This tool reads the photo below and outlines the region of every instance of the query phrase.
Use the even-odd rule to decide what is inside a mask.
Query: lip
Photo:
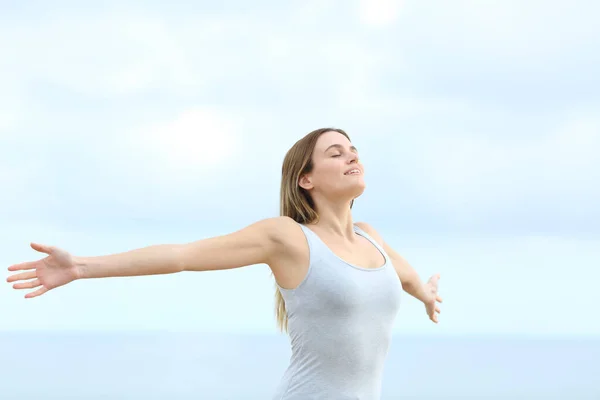
[[[347,173],[353,170],[358,170],[360,175],[361,174],[364,172],[359,168],[357,167],[354,167],[349,169],[343,174],[345,175],[349,174]]]

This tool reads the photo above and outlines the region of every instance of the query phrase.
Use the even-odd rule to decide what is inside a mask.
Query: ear
[[[314,186],[310,177],[309,174],[305,174],[301,176],[298,182],[299,186],[304,189],[307,190],[309,190],[313,188]]]

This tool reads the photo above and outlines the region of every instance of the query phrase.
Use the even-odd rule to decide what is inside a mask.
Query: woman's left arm
[[[438,294],[438,282],[440,275],[436,274],[431,277],[427,283],[423,284],[417,272],[405,259],[386,243],[373,227],[364,222],[359,222],[355,224],[363,230],[379,243],[390,258],[398,275],[404,291],[424,303],[427,313],[432,321],[438,323],[438,315],[440,312],[437,302],[441,303],[442,299]]]

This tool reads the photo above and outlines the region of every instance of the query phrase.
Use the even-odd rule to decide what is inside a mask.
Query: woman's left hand
[[[427,314],[434,323],[438,323],[438,315],[441,311],[437,303],[442,303],[442,298],[438,294],[438,282],[440,278],[440,274],[434,274],[428,281],[424,286],[426,297],[424,301],[424,306],[425,304]]]

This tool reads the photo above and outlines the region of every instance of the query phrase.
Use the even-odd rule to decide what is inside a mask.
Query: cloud
[[[548,232],[596,232],[600,216],[595,206],[600,200],[600,190],[591,183],[600,180],[600,160],[595,149],[600,148],[600,121],[595,114],[586,111],[577,113],[565,113],[560,124],[530,136],[508,136],[487,135],[480,131],[458,131],[454,128],[446,132],[427,135],[417,140],[407,151],[419,149],[418,155],[403,160],[401,165],[412,165],[411,170],[401,169],[398,174],[404,182],[413,182],[411,189],[412,195],[422,200],[434,215],[453,224],[455,230],[468,225],[471,229]],[[415,176],[414,170],[420,171]]]
[[[4,73],[11,72],[20,79],[22,87],[34,81],[42,81],[81,93],[101,95],[127,95],[142,90],[181,86],[196,87],[201,84],[200,71],[192,68],[179,42],[171,33],[162,19],[147,16],[108,14],[99,13],[76,18],[68,14],[52,14],[38,21],[31,19],[25,23],[7,22],[1,30],[3,35],[15,38],[4,52],[13,63],[6,63]]]
[[[0,90],[0,141],[14,135],[14,132],[22,122],[24,118],[26,110],[23,97],[22,92],[18,91],[14,81],[15,79],[15,75],[11,75],[2,70],[1,63],[0,66],[0,86],[3,90]]]
[[[593,15],[598,9],[598,4],[590,1],[580,1],[569,3],[558,1],[541,1],[537,0],[522,2],[517,0],[481,2],[474,0],[460,0],[449,3],[441,2],[434,7],[414,1],[406,4],[401,26],[413,33],[420,35],[401,38],[432,46],[439,53],[443,48],[471,54],[475,57],[486,57],[490,54],[494,54],[494,62],[507,57],[525,56],[528,60],[533,56],[560,56],[573,47],[579,49],[592,43],[599,44],[597,35],[600,30],[595,22]]]
[[[0,163],[0,186],[2,189],[0,196],[0,207],[6,208],[12,206],[16,203],[22,202],[24,198],[28,195],[24,182],[32,177],[28,173],[21,168],[15,168],[12,166],[4,163]]]
[[[139,152],[138,159],[145,161],[141,167],[146,171],[151,170],[151,179],[160,178],[171,179],[178,176],[200,176],[208,174],[213,170],[229,160],[235,160],[236,156],[240,150],[241,133],[232,116],[215,109],[199,107],[185,110],[170,121],[162,123],[155,123],[149,126],[137,129],[125,139],[124,148],[125,152]]]
[[[563,200],[589,204],[598,197],[586,182],[593,177],[596,123],[590,110],[567,115],[575,100],[556,94],[569,106],[549,111],[544,107],[545,93],[520,91],[504,104],[489,103],[505,85],[495,82],[495,70],[471,64],[472,56],[491,67],[508,53],[498,50],[499,60],[488,57],[496,45],[511,49],[510,40],[528,40],[525,21],[536,26],[533,31],[557,35],[538,14],[557,17],[557,5],[490,3],[491,11],[476,3],[443,4],[433,9],[414,2],[381,1],[335,7],[335,2],[311,2],[283,14],[161,13],[149,8],[87,14],[51,13],[18,22],[3,21],[0,30],[3,36],[16,38],[7,47],[7,56],[0,65],[5,82],[13,82],[3,104],[10,105],[10,98],[20,99],[0,117],[0,123],[17,133],[10,141],[11,168],[20,168],[16,158],[20,151],[35,160],[46,186],[27,182],[28,190],[54,197],[57,206],[68,197],[82,207],[98,209],[115,206],[124,214],[133,210],[157,216],[160,209],[177,209],[184,214],[208,204],[218,210],[236,205],[236,194],[244,190],[246,199],[260,204],[260,195],[277,192],[281,160],[291,144],[313,128],[334,125],[348,130],[372,172],[370,182],[385,189],[386,177],[399,178],[425,216],[480,219],[501,209],[524,210],[523,197],[542,202],[551,213]],[[387,27],[367,34],[355,17],[349,24],[320,24],[334,16],[361,9],[369,22]],[[582,46],[590,40],[578,34],[591,28],[585,17],[579,30],[566,32],[566,39]],[[507,76],[513,86],[528,77],[528,71],[514,67]],[[294,30],[309,15],[316,29]],[[531,96],[524,108],[517,105],[519,98]],[[479,51],[487,36],[496,38]],[[211,196],[204,196],[202,190],[211,186]],[[508,29],[513,16],[516,33]],[[485,86],[470,77],[485,78]],[[479,16],[487,23],[479,27]]]
[[[242,158],[245,147],[243,118],[230,109],[211,106],[196,106],[177,112],[162,113],[143,123],[124,124],[115,132],[96,141],[96,146],[74,143],[75,162],[83,167],[82,171],[67,171],[59,178],[62,183],[60,197],[67,197],[78,206],[68,211],[73,215],[80,215],[77,219],[113,218],[119,215],[156,220],[187,215],[199,207],[213,207],[217,204],[229,201],[221,199],[223,187],[235,185],[240,177],[250,173],[248,169],[242,169]]]
[[[396,58],[402,61],[402,68],[398,68],[397,62],[390,63],[388,68],[380,74],[382,80],[381,91],[388,93],[406,93],[431,97],[444,96],[467,98],[480,104],[513,109],[517,112],[542,112],[551,109],[556,113],[572,105],[573,100],[599,102],[600,82],[597,78],[598,61],[596,56],[600,51],[600,27],[593,18],[600,10],[598,3],[583,0],[575,2],[507,1],[482,2],[463,0],[456,2],[437,2],[435,7],[423,2],[406,2],[397,22],[378,38]]]
[[[17,112],[4,109],[0,113],[0,134],[13,130],[17,126],[18,122],[21,119],[19,113]]]
[[[389,60],[385,49],[375,49],[353,29],[325,25],[316,30],[296,30],[298,24],[306,22],[297,16],[313,14],[325,20],[335,10],[330,3],[311,2],[290,11],[287,17],[279,17],[264,25],[262,14],[234,15],[225,13],[181,15],[144,10],[126,10],[122,13],[99,11],[93,14],[77,13],[48,13],[17,22],[5,20],[0,28],[0,35],[15,38],[5,50],[6,61],[0,65],[0,75],[11,78],[14,84],[7,97],[21,96],[27,100],[32,113],[43,112],[60,100],[78,99],[75,105],[112,100],[136,113],[131,101],[146,94],[145,103],[150,98],[187,96],[191,101],[228,104],[244,102],[273,109],[296,108],[299,102],[310,102],[318,109],[329,108],[336,102],[361,97],[377,80],[378,66]],[[32,124],[32,119],[21,123]]]
[[[390,25],[397,20],[403,3],[401,0],[360,0],[358,10],[360,22],[366,25],[378,27]]]
[[[431,181],[447,188],[446,194],[453,194],[463,199],[472,193],[461,192],[465,187],[478,188],[486,181],[501,179],[507,184],[515,184],[520,175],[529,174],[533,177],[540,179],[539,185],[558,183],[572,187],[572,178],[579,174],[586,175],[594,173],[600,162],[594,149],[600,148],[600,120],[596,115],[567,115],[565,120],[551,131],[543,135],[507,139],[506,137],[480,135],[474,132],[457,135],[440,135],[431,143],[425,164],[431,167],[427,174]],[[528,189],[529,182],[524,182],[526,186],[517,186],[520,192]],[[549,177],[544,181],[543,176]]]

